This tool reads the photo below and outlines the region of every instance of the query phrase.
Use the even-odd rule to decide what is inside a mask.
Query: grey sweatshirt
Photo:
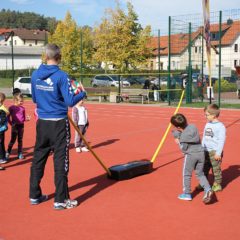
[[[174,138],[178,138],[180,143],[180,147],[183,153],[188,154],[204,151],[203,147],[202,147],[198,130],[195,125],[190,124],[181,132],[177,130],[173,130],[173,134]]]

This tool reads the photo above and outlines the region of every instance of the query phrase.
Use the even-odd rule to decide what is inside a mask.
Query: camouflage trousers
[[[208,179],[209,172],[211,168],[214,176],[214,182],[218,184],[220,184],[222,183],[222,179],[221,162],[223,161],[219,160],[221,161],[214,160],[216,159],[214,157],[216,152],[214,151],[209,151],[211,152],[205,151],[205,156],[204,173],[205,175]]]

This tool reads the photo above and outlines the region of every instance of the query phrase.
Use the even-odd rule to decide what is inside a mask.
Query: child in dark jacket
[[[5,158],[5,153],[6,155],[5,148],[5,131],[7,131],[8,127],[7,114],[8,116],[9,112],[8,109],[4,106],[4,102],[6,97],[4,93],[0,93],[0,164],[3,164],[7,162],[7,160]],[[5,170],[3,169],[5,168],[0,166],[0,170]]]
[[[191,191],[191,180],[193,169],[195,172],[200,184],[204,188],[204,192],[203,202],[206,204],[210,203],[212,199],[213,193],[210,186],[208,181],[203,171],[204,163],[205,159],[204,150],[201,144],[200,137],[197,129],[195,125],[189,124],[188,126],[187,120],[184,115],[179,113],[172,116],[171,121],[172,125],[177,128],[173,131],[173,135],[175,139],[176,143],[178,143],[181,149],[185,156],[184,160],[183,173],[183,193],[178,196],[179,199],[184,200],[192,200]]]

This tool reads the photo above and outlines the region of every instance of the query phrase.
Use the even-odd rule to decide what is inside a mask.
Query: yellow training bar
[[[84,137],[79,129],[75,124],[72,119],[70,115],[68,113],[68,118],[70,122],[74,128],[78,133],[86,145],[90,151],[94,156],[96,159],[105,170],[109,176],[111,176],[111,172],[110,171],[104,164],[92,149],[88,142],[87,141]]]
[[[155,161],[158,154],[162,146],[165,141],[169,131],[171,127],[171,123],[169,123],[169,124],[162,139],[161,140],[161,141],[151,160],[151,162],[154,162]],[[182,94],[180,100],[176,109],[174,113],[174,115],[177,113],[181,105],[183,98],[184,94],[184,90],[183,89]]]

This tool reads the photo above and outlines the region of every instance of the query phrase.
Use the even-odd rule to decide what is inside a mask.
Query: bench
[[[95,100],[96,98],[99,102],[106,101],[107,101],[110,95],[111,88],[110,90],[110,88],[98,87],[99,88],[93,87],[86,87],[85,89],[87,93],[87,99]]]
[[[121,91],[121,99],[124,101],[131,102],[139,102],[139,101],[143,104],[146,100],[148,104],[149,102],[149,89],[145,89],[127,88],[122,88]]]

